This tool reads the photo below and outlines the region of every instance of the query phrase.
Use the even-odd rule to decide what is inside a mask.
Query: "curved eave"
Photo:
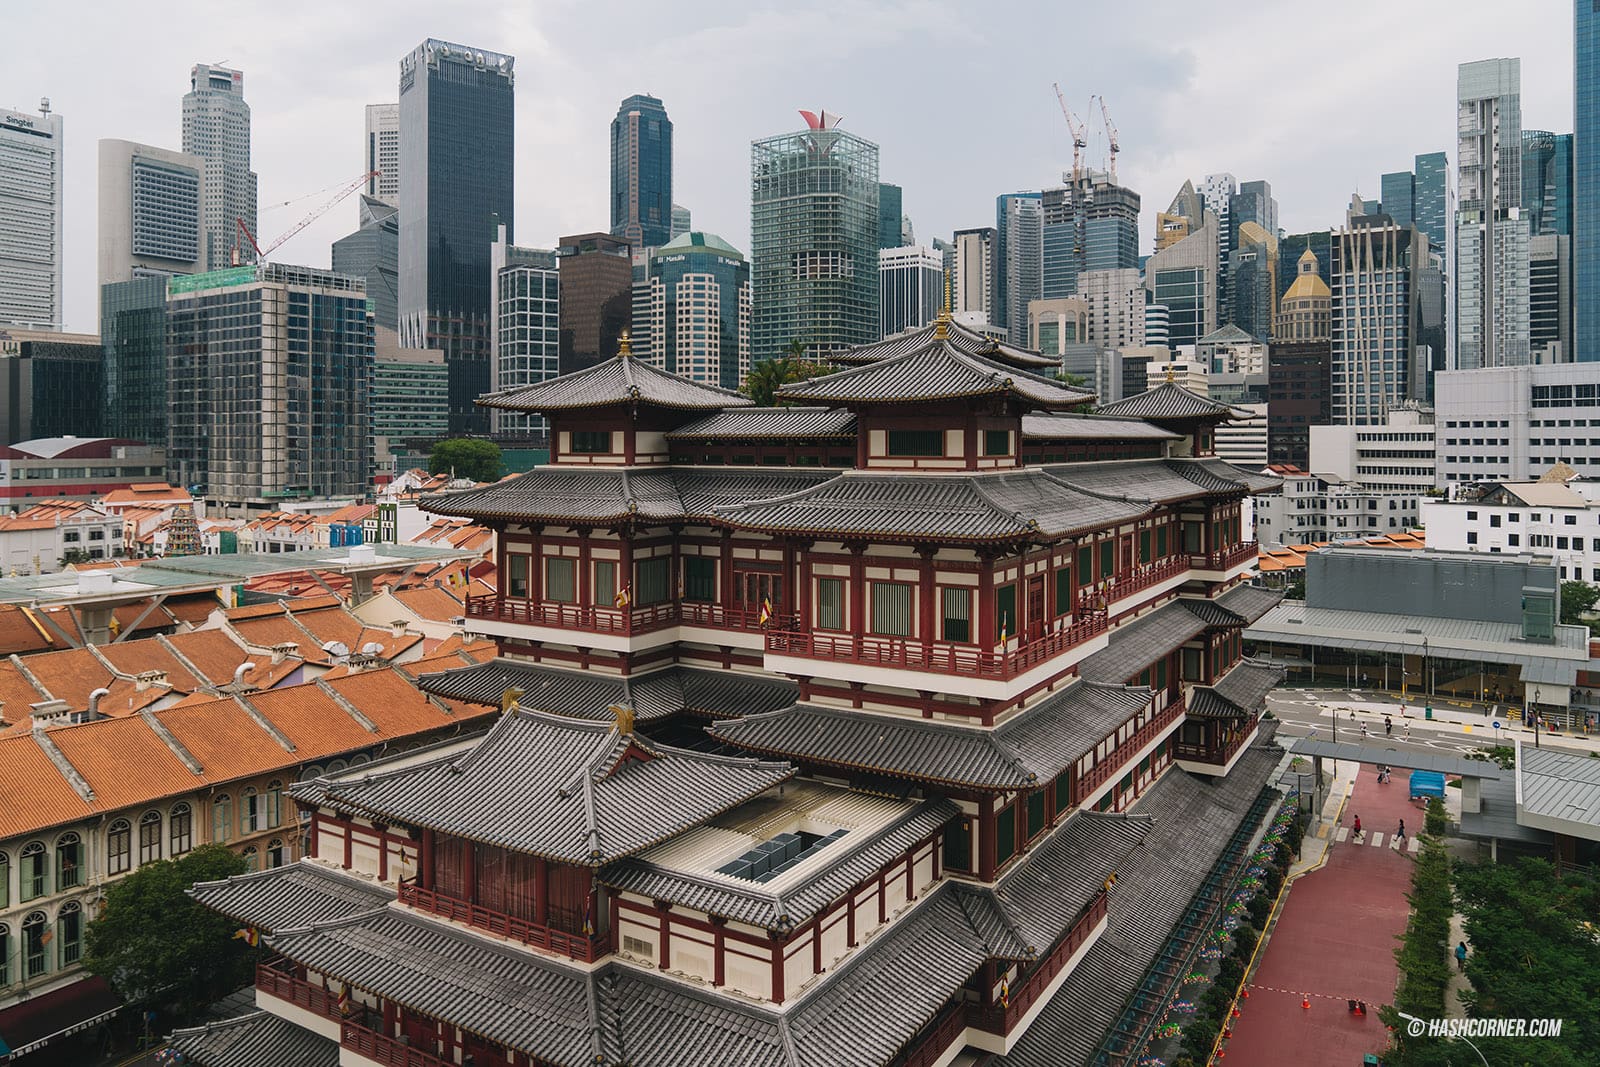
[[[671,403],[645,397],[600,400],[595,402],[532,406],[495,401],[494,396],[479,397],[474,402],[477,406],[526,414],[556,414],[569,411],[586,411],[607,408],[624,408],[644,406],[668,410],[701,411],[713,412],[730,407],[740,407],[738,400],[731,397],[714,404],[697,404]]]
[[[724,518],[715,520],[713,524],[744,532],[761,533],[776,536],[793,536],[797,534],[812,534],[823,540],[861,540],[884,542],[926,544],[932,542],[951,545],[990,544],[1025,541],[1038,536],[1057,536],[1038,531],[1023,530],[1013,533],[990,536],[963,536],[940,533],[889,532],[805,526],[785,527],[743,523]]]
[[[708,728],[708,733],[722,741],[754,752],[778,756],[790,761],[883,775],[907,781],[988,792],[1012,792],[1038,785],[1036,777],[1018,778],[1003,783],[954,780],[889,768],[832,759],[777,749],[731,738],[716,733],[714,729]]]

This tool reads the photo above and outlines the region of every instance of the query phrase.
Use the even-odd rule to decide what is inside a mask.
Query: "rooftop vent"
[[[823,848],[847,834],[848,830],[840,828],[825,836],[803,831],[783,833],[755,846],[736,859],[718,868],[718,873],[764,883],[791,869]]]

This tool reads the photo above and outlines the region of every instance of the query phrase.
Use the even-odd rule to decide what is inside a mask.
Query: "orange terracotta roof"
[[[95,722],[52,729],[48,735],[93,789],[97,806],[107,811],[185,792],[207,783],[205,776],[193,774],[139,716],[99,720]]]
[[[242,663],[256,659],[223,629],[209,629],[171,635],[166,640],[201,673],[204,679],[214,686],[231,683],[236,670]]]
[[[71,786],[30,735],[0,738],[0,838],[10,837],[77,820],[94,814],[94,810]]]
[[[171,597],[163,605],[176,620],[196,626],[206,621],[214,611],[221,607],[222,603],[216,595],[207,593],[181,597]]]
[[[300,758],[298,753],[288,753],[242,708],[232,698],[218,698],[159,711],[154,715],[200,763],[207,778],[216,781],[247,777],[279,768]]]
[[[196,675],[170,650],[154,638],[98,646],[98,652],[121,673],[131,675],[153,670],[165,670],[170,687],[187,693],[203,687],[209,679]]]
[[[75,709],[87,708],[89,695],[93,690],[110,685],[115,677],[88,649],[77,648],[36,655],[24,661],[28,671],[57,699],[65,700]]]
[[[31,728],[30,705],[44,701],[48,698],[32,685],[24,674],[8,661],[0,661],[0,716],[11,728],[25,730]]]
[[[0,605],[0,655],[23,654],[58,647],[61,640],[40,624],[28,609],[21,605]]]
[[[392,595],[420,618],[440,622],[447,622],[465,614],[464,603],[444,588],[433,586],[415,588],[394,590]]]
[[[249,605],[228,608],[224,611],[226,618],[231,621],[237,621],[283,614],[284,609],[281,601],[263,604]]]
[[[328,683],[330,687],[355,706],[375,724],[384,735],[392,737],[443,726],[453,720],[434,705],[418,690],[394,671],[378,669],[360,672]]]
[[[377,744],[384,738],[369,732],[314,683],[249,694],[249,701],[296,746],[296,758],[303,761],[321,758],[330,754]],[[440,726],[446,721],[441,713],[435,721]],[[421,693],[414,690],[414,699],[421,699]]]

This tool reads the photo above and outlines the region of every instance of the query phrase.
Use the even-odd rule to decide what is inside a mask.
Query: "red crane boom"
[[[260,246],[242,218],[236,219],[237,231],[248,241],[258,260],[263,260],[271,253],[298,234],[372,178],[378,177],[381,172],[375,170],[362,173],[345,184],[328,200],[310,212],[289,229],[264,247]],[[232,256],[235,266],[239,263],[239,245],[237,235]]]

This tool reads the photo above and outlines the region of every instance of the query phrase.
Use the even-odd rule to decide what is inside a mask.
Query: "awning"
[[[122,1001],[102,977],[94,976],[26,1000],[0,1013],[0,1056],[8,1055],[15,1060],[54,1041],[91,1028],[115,1016],[122,1007]]]
[[[1397,769],[1430,771],[1450,775],[1498,780],[1502,774],[1497,764],[1487,761],[1462,758],[1411,748],[1396,748],[1388,744],[1339,742],[1310,737],[1303,737],[1295,740],[1289,747],[1294,754],[1365,763],[1380,763]]]

